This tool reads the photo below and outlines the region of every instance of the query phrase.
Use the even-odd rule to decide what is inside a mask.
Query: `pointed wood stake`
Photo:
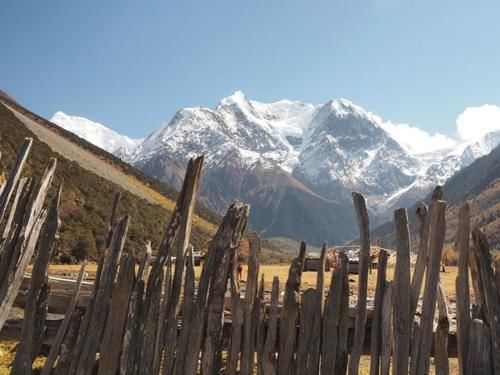
[[[249,241],[249,248],[248,269],[244,303],[243,306],[243,313],[244,317],[243,322],[243,330],[241,354],[241,360],[240,371],[241,375],[251,375],[253,372],[254,361],[255,343],[256,327],[252,318],[252,312],[254,307],[254,303],[257,295],[259,266],[259,256],[261,248],[261,243],[260,238],[251,238]]]
[[[20,231],[16,239],[13,255],[10,259],[10,263],[2,285],[0,285],[0,331],[6,320],[11,307],[18,293],[20,287],[27,267],[33,255],[40,231],[45,220],[46,212],[42,208],[52,180],[57,163],[56,159],[50,159],[42,177],[33,191],[31,196],[20,226]],[[10,283],[4,281],[10,279]]]
[[[46,223],[42,229],[38,247],[38,253],[33,268],[30,287],[26,301],[24,312],[23,325],[20,343],[17,348],[16,355],[12,367],[12,373],[27,374],[32,372],[32,363],[38,354],[42,341],[42,336],[45,331],[45,322],[47,314],[47,301],[50,288],[48,282],[47,269],[51,256],[59,235],[60,222],[59,217],[59,207],[62,187],[59,187],[58,191],[50,206]]]
[[[392,281],[388,281],[384,289],[384,296],[382,310],[382,322],[381,326],[382,332],[382,344],[380,366],[381,364],[380,373],[382,375],[389,375],[391,356],[392,346],[392,327],[393,283]]]
[[[393,289],[393,320],[394,338],[393,375],[404,375],[408,374],[408,362],[411,338],[412,318],[410,310],[410,300],[408,297],[410,294],[410,247],[409,230],[406,209],[399,209],[394,212],[394,216],[396,227],[396,249],[397,253]]]
[[[367,296],[368,270],[370,263],[370,243],[369,220],[364,197],[361,194],[354,192],[352,196],[358,222],[360,237],[359,268],[358,294],[353,345],[348,369],[350,375],[357,375],[359,372],[359,363],[363,348],[366,325],[366,308]]]
[[[487,314],[491,335],[491,339],[493,358],[493,366],[495,374],[500,374],[500,350],[500,302],[496,288],[496,282],[492,265],[493,263],[488,242],[481,230],[475,229],[472,234],[474,253],[481,277],[484,290],[485,299],[488,315]]]
[[[15,163],[10,173],[7,181],[2,188],[2,192],[0,196],[0,223],[2,222],[8,206],[11,197],[13,193],[15,188],[20,177],[25,164],[33,142],[32,138],[25,138],[17,154]]]
[[[469,328],[471,320],[470,311],[469,279],[468,270],[469,249],[470,237],[470,208],[468,203],[464,203],[459,210],[459,218],[456,247],[459,253],[458,268],[458,275],[456,279],[456,304],[457,344],[459,367],[459,374],[464,375],[469,343]]]
[[[386,250],[380,250],[377,265],[377,280],[374,303],[374,308],[372,321],[370,349],[371,356],[370,365],[370,375],[379,375],[380,362],[381,340],[382,307],[384,294],[384,289],[386,282],[386,269],[388,256]]]
[[[438,287],[437,301],[438,311],[438,323],[435,338],[435,351],[434,355],[435,359],[436,374],[443,375],[449,375],[448,346],[449,320],[447,303],[444,288],[441,282],[439,282]]]
[[[439,280],[440,264],[446,228],[445,212],[446,208],[446,202],[442,201],[434,201],[431,206],[430,212],[431,218],[430,225],[431,229],[428,261],[426,275],[426,279],[421,319],[421,336],[419,348],[419,356],[417,366],[417,374],[422,375],[427,374],[429,370],[429,361],[433,336],[433,327],[437,293],[437,285]]]
[[[263,371],[265,375],[275,375],[277,372],[276,347],[278,316],[279,285],[279,278],[274,276],[273,280],[271,296],[271,303],[269,315],[268,328],[263,356]]]
[[[278,374],[283,375],[292,374],[295,367],[295,362],[294,357],[296,342],[297,326],[299,311],[299,296],[302,271],[305,257],[306,247],[305,242],[302,242],[298,258],[294,259],[290,268],[283,301],[283,306],[280,318],[278,366]]]
[[[235,203],[229,208],[225,217],[210,246],[209,253],[212,252],[217,256],[217,265],[213,273],[208,297],[206,321],[206,335],[204,339],[204,343],[202,355],[202,370],[203,374],[218,374],[221,365],[223,314],[224,296],[226,291],[227,283],[231,269],[231,265],[247,222],[249,211],[249,206],[239,203]]]
[[[77,303],[78,297],[85,272],[85,268],[87,263],[85,262],[81,267],[73,290],[73,294],[69,303],[67,309],[65,313],[63,322],[58,330],[52,346],[46,360],[43,368],[40,375],[49,375],[52,371],[55,362],[59,353],[62,344],[70,325],[71,319]]]

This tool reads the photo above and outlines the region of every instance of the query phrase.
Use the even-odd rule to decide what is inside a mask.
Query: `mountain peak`
[[[235,104],[240,106],[243,105],[247,106],[250,103],[246,96],[241,90],[237,90],[231,95],[222,99],[219,104],[220,105],[230,106]]]
[[[50,121],[64,129],[73,133],[82,138],[111,153],[117,153],[122,157],[126,153],[136,147],[143,139],[132,139],[126,136],[122,135],[107,127],[101,124],[82,117],[69,115],[61,111],[57,111],[52,117]]]

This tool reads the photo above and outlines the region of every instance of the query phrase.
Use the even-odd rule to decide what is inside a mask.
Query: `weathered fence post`
[[[242,328],[243,322],[243,309],[241,305],[241,299],[239,286],[237,278],[237,262],[236,256],[233,260],[231,276],[231,331],[230,346],[228,355],[228,359],[226,367],[226,375],[236,375],[239,360],[239,356],[241,349]]]
[[[393,374],[398,375],[404,375],[408,374],[408,360],[410,348],[412,321],[410,302],[410,245],[409,230],[406,209],[399,209],[394,212],[394,216],[396,228],[396,263],[393,288],[393,319],[394,341],[393,370]]]
[[[259,290],[254,305],[253,316],[254,324],[256,328],[255,340],[256,354],[257,375],[263,375],[263,368],[262,361],[264,349],[265,337],[265,278],[262,272],[259,286]]]
[[[412,316],[414,316],[417,309],[423,279],[427,260],[429,240],[430,224],[430,214],[427,205],[422,202],[418,202],[415,214],[416,220],[419,226],[419,244],[416,262],[411,282],[410,309]]]
[[[310,351],[313,341],[319,341],[321,337],[313,337],[314,320],[317,315],[317,301],[319,292],[313,288],[308,288],[303,294],[301,300],[301,306],[299,316],[299,329],[296,358],[296,374],[305,375],[307,372],[309,361]]]
[[[3,219],[9,203],[11,197],[15,188],[20,177],[28,156],[30,150],[32,146],[33,140],[30,138],[26,138],[20,148],[17,154],[15,163],[4,186],[3,184],[2,192],[0,195],[0,224]]]
[[[435,337],[435,347],[434,351],[436,374],[439,375],[449,375],[448,348],[449,320],[447,303],[444,288],[441,282],[439,282],[438,287],[437,299],[438,313],[438,322]]]
[[[433,330],[434,316],[436,304],[437,286],[439,280],[440,264],[445,234],[446,226],[445,214],[446,204],[444,201],[433,201],[430,210],[431,219],[430,224],[431,229],[429,247],[429,252],[427,266],[426,279],[421,319],[421,335],[419,349],[419,355],[417,365],[417,374],[422,375],[427,374],[429,370],[429,359],[431,351],[431,346],[433,338]]]
[[[413,324],[412,333],[411,352],[410,371],[410,375],[414,375],[417,373],[418,353],[419,348],[420,336],[421,331],[419,322],[415,320],[414,320]]]
[[[365,335],[366,323],[366,309],[367,295],[368,273],[368,268],[370,264],[370,243],[369,220],[364,197],[358,193],[352,193],[353,201],[357,217],[360,235],[359,269],[358,296],[353,344],[349,366],[349,375],[357,375],[359,371],[359,363],[362,352]]]
[[[44,365],[40,375],[50,375],[52,371],[55,362],[59,353],[62,344],[70,325],[72,316],[76,306],[82,282],[84,277],[85,271],[86,261],[81,267],[78,275],[76,281],[71,299],[65,312],[64,318],[63,322],[59,328]]]
[[[0,329],[2,328],[6,320],[11,307],[16,297],[22,282],[25,271],[33,255],[39,234],[46,217],[46,211],[42,208],[53,178],[57,163],[56,159],[50,159],[42,177],[33,190],[30,195],[30,199],[25,210],[22,219],[16,224],[20,229],[18,232],[15,227],[11,230],[16,233],[9,244],[12,248],[12,252],[9,257],[6,257],[5,262],[8,266],[2,280],[0,286]]]
[[[321,373],[328,374],[333,374],[335,370],[336,360],[338,348],[339,334],[338,330],[341,314],[344,277],[342,268],[339,268],[333,272],[328,295],[326,299],[323,316],[322,348]]]
[[[322,316],[324,305],[324,278],[326,255],[327,245],[324,243],[321,250],[319,264],[319,268],[317,272],[316,290],[318,291],[314,317],[312,319],[313,323],[312,332],[312,337],[317,339],[311,340],[310,357],[307,371],[308,375],[318,374],[320,370],[321,341],[322,329]]]
[[[469,338],[470,314],[470,306],[469,283],[468,266],[470,234],[470,209],[468,203],[464,203],[459,210],[459,220],[458,225],[456,247],[459,253],[458,268],[458,275],[456,279],[456,306],[457,344],[459,367],[460,374],[464,375],[466,370],[465,366],[467,358]]]
[[[483,287],[488,314],[488,323],[491,333],[491,341],[493,357],[493,366],[495,375],[500,374],[500,302],[496,288],[496,282],[494,272],[492,267],[493,263],[488,243],[483,233],[479,229],[475,229],[472,234],[475,258],[478,265]]]
[[[93,311],[99,287],[106,254],[106,249],[108,249],[113,235],[113,230],[115,226],[118,207],[121,197],[121,192],[115,192],[112,205],[112,209],[107,231],[104,237],[104,244],[99,252],[99,256],[98,265],[94,280],[91,299],[85,310],[85,313],[79,325],[76,342],[72,350],[71,358],[67,359],[71,362],[68,366],[67,373],[71,375],[75,375],[81,354],[82,354],[90,325]]]
[[[166,326],[165,339],[160,348],[156,348],[156,355],[161,354],[163,348],[165,349],[163,361],[163,374],[168,375],[173,374],[175,350],[177,339],[177,322],[179,315],[179,307],[183,275],[185,263],[185,254],[189,244],[193,213],[201,178],[201,170],[203,162],[203,156],[190,160],[186,174],[183,189],[181,193],[185,195],[185,199],[176,208],[181,216],[179,244],[176,254],[176,260],[174,276],[172,282],[171,291],[169,296],[165,296],[168,300],[168,309],[166,317],[159,317],[166,320]],[[151,372],[152,361],[150,366],[149,363],[141,364],[142,374],[147,375]],[[154,335],[152,334],[152,338],[151,345],[155,345]],[[146,306],[152,302],[147,296]],[[156,335],[156,327],[149,327],[154,330]],[[175,230],[171,235],[175,238]],[[148,280],[148,292],[150,285]],[[150,317],[154,320],[158,317]]]
[[[277,364],[275,352],[276,348],[277,329],[278,321],[278,313],[279,291],[279,277],[274,277],[273,279],[271,297],[271,302],[269,314],[268,327],[264,349],[263,358],[263,373],[266,375],[275,375],[277,372]]]
[[[217,265],[213,273],[208,297],[206,325],[206,335],[204,339],[204,344],[202,356],[202,372],[206,375],[219,373],[221,362],[223,315],[224,296],[226,291],[231,265],[247,222],[249,211],[249,206],[237,203],[230,207],[220,227],[211,244],[209,251],[214,253],[218,258]]]
[[[348,334],[350,322],[349,311],[349,288],[348,265],[348,259],[346,254],[340,254],[340,267],[342,278],[342,291],[341,300],[340,317],[338,327],[337,351],[335,365],[335,375],[345,375],[347,371],[348,359]]]
[[[106,253],[102,270],[101,278],[95,299],[89,326],[83,345],[80,357],[77,362],[76,375],[83,375],[90,374],[97,353],[99,348],[99,344],[103,334],[112,294],[113,286],[118,267],[119,262],[128,230],[129,220],[129,216],[125,216],[119,219],[115,225],[109,247]]]
[[[387,281],[384,290],[384,295],[382,309],[382,319],[381,328],[382,334],[381,340],[382,344],[381,351],[381,358],[380,363],[381,367],[380,372],[381,375],[389,375],[392,345],[392,322],[393,288],[393,281]]]
[[[130,252],[121,258],[120,266],[117,278],[113,288],[113,293],[110,307],[102,339],[100,345],[100,352],[99,375],[112,374],[116,374],[119,367],[120,352],[123,344],[123,340],[126,322],[130,300],[135,281],[135,260]]]
[[[149,255],[147,251],[143,255],[132,294],[130,300],[128,309],[120,360],[120,375],[128,375],[138,373],[134,370],[139,361],[137,359],[140,353],[137,347],[138,336],[140,332],[140,317],[142,316],[143,298],[145,287],[145,271],[149,263]],[[167,272],[169,263],[167,260]]]
[[[469,345],[469,349],[466,364],[466,375],[494,375],[494,367],[492,362],[491,331],[482,321],[478,319],[471,320],[469,339],[470,337]],[[498,357],[498,353],[494,354]]]
[[[372,320],[370,350],[371,354],[370,365],[370,375],[378,375],[380,370],[381,333],[382,309],[384,289],[386,282],[386,269],[388,256],[386,250],[380,250],[377,265],[377,281],[374,302],[374,308]]]
[[[290,268],[284,296],[280,319],[278,366],[278,374],[283,375],[287,375],[292,374],[295,368],[295,364],[294,355],[296,343],[297,325],[299,310],[300,289],[301,277],[305,257],[306,247],[306,243],[302,241],[298,257],[294,259]]]
[[[249,241],[249,247],[248,268],[247,279],[244,302],[243,303],[243,330],[241,354],[240,367],[240,373],[243,375],[251,375],[253,371],[256,327],[252,318],[252,313],[257,293],[258,285],[259,262],[259,258],[261,247],[261,242],[259,238],[251,238]]]
[[[21,338],[11,370],[12,374],[30,374],[32,371],[32,364],[38,353],[42,343],[42,337],[45,332],[45,322],[47,314],[47,302],[50,291],[50,287],[48,282],[47,269],[51,256],[59,235],[60,222],[59,217],[59,209],[62,187],[60,186],[57,193],[50,206],[47,217],[47,220],[42,229],[38,245],[38,253],[33,268],[30,286],[24,310],[24,314]]]

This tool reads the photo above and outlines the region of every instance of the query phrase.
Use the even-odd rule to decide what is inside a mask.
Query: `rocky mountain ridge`
[[[118,150],[120,157],[151,175],[175,187],[179,187],[186,160],[195,154],[205,154],[206,165],[201,192],[204,203],[218,211],[222,211],[235,199],[242,199],[252,204],[251,225],[266,236],[281,236],[318,243],[323,240],[344,241],[355,235],[355,230],[349,228],[355,222],[349,200],[351,191],[360,191],[365,195],[374,220],[387,218],[396,206],[408,206],[427,195],[434,185],[443,183],[457,171],[473,162],[476,158],[486,154],[500,142],[500,131],[489,133],[481,139],[459,143],[453,147],[424,154],[412,153],[395,139],[386,129],[380,117],[345,99],[332,100],[321,106],[287,100],[267,104],[250,100],[241,92],[237,92],[221,100],[215,108],[194,107],[181,109],[168,121],[132,149]],[[66,123],[52,120],[67,129]]]

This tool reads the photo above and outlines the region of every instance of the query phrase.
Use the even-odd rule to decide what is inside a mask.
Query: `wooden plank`
[[[168,299],[168,309],[166,319],[166,327],[165,338],[163,344],[164,351],[163,360],[163,374],[168,375],[172,374],[174,369],[174,364],[175,350],[177,339],[177,322],[179,317],[180,299],[185,261],[185,254],[188,248],[191,230],[193,213],[200,184],[203,156],[191,160],[186,173],[185,193],[185,198],[182,202],[179,211],[181,215],[180,219],[179,238],[176,254],[176,261],[175,268],[170,295]],[[145,364],[141,364],[142,374],[146,375],[150,374],[153,369],[149,368]],[[148,282],[148,291],[150,286]],[[152,345],[155,345],[153,340]]]
[[[5,224],[2,236],[2,241],[5,241],[7,238],[11,229],[12,224],[14,220],[15,214],[17,210],[17,207],[20,201],[22,196],[25,191],[25,187],[29,187],[30,181],[32,181],[25,177],[20,179],[17,186],[16,193],[13,200],[9,215]],[[0,246],[0,257],[3,252],[3,246]]]
[[[139,274],[132,294],[128,311],[123,343],[122,351],[120,359],[120,375],[129,375],[138,373],[138,367],[136,372],[135,366],[140,364],[139,357],[138,336],[140,332],[140,324],[141,310],[143,307],[143,298],[145,287],[145,282]]]
[[[265,339],[265,308],[266,310],[265,301],[265,281],[264,274],[261,274],[261,278],[259,286],[259,290],[254,304],[253,315],[254,324],[256,328],[255,341],[255,349],[257,357],[256,358],[257,375],[262,375],[263,373],[262,359],[263,355]]]
[[[340,254],[340,271],[342,283],[342,286],[340,315],[338,327],[337,351],[335,365],[335,375],[345,375],[347,371],[348,361],[348,341],[350,325],[350,318],[349,314],[350,310],[349,305],[349,286],[348,263],[348,259],[346,254]]]
[[[164,290],[159,311],[157,326],[158,332],[155,343],[153,361],[153,372],[157,373],[160,371],[164,347],[165,345],[166,327],[169,310],[168,309],[170,299],[172,284],[172,259],[171,254],[167,255],[166,268],[164,279]],[[144,337],[144,332],[145,328],[141,328],[140,340]],[[146,271],[142,280],[147,280]],[[145,327],[145,324],[141,324],[141,327]]]
[[[435,347],[434,352],[436,375],[449,375],[448,347],[449,323],[448,305],[447,304],[444,288],[441,282],[439,282],[438,287],[437,299],[438,313],[438,321],[435,336]]]
[[[60,222],[59,217],[59,209],[62,187],[60,186],[56,195],[51,202],[46,221],[42,229],[39,240],[38,253],[34,263],[30,286],[24,309],[24,316],[21,337],[12,366],[12,373],[27,374],[32,373],[32,364],[38,353],[42,343],[42,336],[45,330],[45,322],[47,314],[47,301],[50,288],[48,282],[47,271],[47,267],[59,235]]]
[[[18,202],[16,202],[16,207],[12,206],[6,225],[5,229],[8,229],[2,242],[0,248],[0,282],[2,285],[6,283],[8,279],[6,279],[11,260],[19,255],[18,249],[16,253],[16,243],[23,227],[22,222],[32,196],[34,187],[34,182],[30,179],[24,185],[21,190]]]
[[[431,229],[429,247],[429,251],[426,275],[426,279],[421,319],[421,336],[419,348],[419,355],[417,365],[417,374],[422,375],[427,374],[429,370],[429,359],[431,351],[431,346],[433,338],[433,330],[434,316],[436,304],[437,286],[439,279],[440,265],[446,227],[445,213],[446,207],[446,202],[442,201],[435,201],[431,204],[430,213],[431,217],[430,222]]]
[[[76,375],[85,375],[90,374],[93,365],[98,351],[100,341],[103,333],[112,294],[114,282],[117,272],[118,264],[127,235],[129,223],[129,217],[125,216],[119,219],[115,225],[111,239],[109,248],[107,250],[102,270],[102,274],[92,311],[89,327],[84,340],[83,349],[79,358],[76,370]]]
[[[393,294],[393,318],[394,342],[393,365],[393,375],[408,375],[408,360],[410,348],[411,336],[411,332],[413,317],[410,310],[410,274],[410,244],[409,229],[406,209],[399,209],[394,212],[394,218],[396,229],[396,262],[394,275]]]
[[[306,248],[305,242],[301,242],[299,254],[293,261],[290,268],[283,298],[283,306],[280,318],[279,341],[278,366],[278,374],[283,375],[292,374],[295,367],[295,363],[294,356],[296,344],[297,325],[299,310],[300,287],[302,270],[305,258]]]
[[[429,209],[426,204],[418,201],[416,211],[416,217],[419,227],[419,249],[417,254],[417,258],[411,283],[411,295],[410,308],[411,316],[414,317],[417,308],[424,275],[427,264],[429,248],[430,224],[431,217],[430,214]],[[441,199],[443,192],[442,186],[436,186],[433,192],[431,200],[433,202]]]
[[[496,287],[496,282],[493,269],[493,262],[488,242],[481,230],[475,229],[472,233],[472,237],[474,245],[474,254],[479,268],[483,286],[488,315],[488,319],[491,335],[491,339],[493,358],[493,368],[495,374],[500,374],[500,343],[500,301],[498,297],[498,293]]]
[[[393,307],[392,309],[393,301],[393,281],[387,281],[384,290],[384,294],[382,310],[381,337],[381,346],[380,375],[389,375],[391,357],[391,353],[393,344],[392,337],[392,317]]]
[[[69,320],[67,331],[62,342],[59,357],[57,362],[56,367],[53,372],[53,375],[67,375],[69,372],[75,347],[78,334],[83,315],[83,311],[79,308],[75,308],[72,313]]]
[[[23,279],[24,274],[34,252],[42,225],[45,220],[46,211],[42,208],[51,183],[57,163],[56,159],[50,159],[42,177],[37,184],[32,193],[20,227],[21,229],[16,239],[14,254],[10,259],[9,267],[4,277],[2,285],[0,287],[0,329],[2,328],[17,295]],[[4,282],[9,279],[11,282]]]
[[[184,364],[188,346],[190,342],[191,332],[190,324],[191,322],[190,318],[192,314],[194,304],[195,292],[195,277],[194,266],[193,247],[189,246],[186,258],[186,268],[184,288],[182,311],[182,316],[183,320],[180,334],[177,347],[177,351],[175,363],[174,374],[183,375],[183,366]]]
[[[186,356],[183,368],[186,375],[194,375],[198,373],[200,350],[205,336],[205,322],[207,303],[207,299],[209,292],[209,288],[211,280],[217,268],[221,255],[218,251],[222,247],[213,245],[213,240],[209,249],[214,251],[209,251],[203,264],[201,275],[198,284],[198,289],[190,320],[191,334],[192,339],[186,353]],[[214,239],[221,235],[223,225],[221,225],[215,235]]]
[[[322,329],[322,317],[324,306],[324,279],[326,256],[327,244],[324,243],[321,250],[319,262],[319,267],[317,273],[316,290],[318,291],[317,296],[316,307],[314,311],[315,313],[313,318],[312,337],[319,338],[312,340],[310,350],[310,355],[307,372],[309,374],[318,374],[320,370],[321,341]]]
[[[456,279],[456,314],[457,336],[457,343],[459,367],[459,372],[461,375],[465,374],[465,368],[468,350],[469,340],[469,328],[471,320],[470,311],[469,279],[468,270],[469,249],[470,237],[470,210],[469,203],[465,202],[459,209],[459,217],[457,233],[456,248],[459,254],[458,267],[458,275]]]
[[[470,325],[469,344],[469,348],[466,365],[466,375],[490,375],[494,374],[494,369],[492,361],[491,332],[489,328],[479,319],[473,319]],[[494,354],[498,358],[498,352]]]
[[[277,337],[278,315],[279,287],[279,277],[274,277],[273,279],[271,295],[271,303],[269,313],[269,318],[266,338],[263,355],[263,371],[264,375],[273,375],[277,374],[277,366],[276,353],[275,349],[277,345],[276,341]]]
[[[33,143],[33,138],[25,138],[16,156],[16,159],[8,178],[2,190],[0,197],[0,223],[2,222],[8,206],[11,197],[16,187],[17,183],[20,178],[23,169],[28,157],[31,148]]]
[[[106,325],[100,345],[99,375],[116,374],[119,369],[119,363],[129,305],[132,292],[135,281],[135,259],[131,254],[127,254],[121,258],[119,270],[112,297],[110,309],[107,319]]]
[[[148,298],[148,303],[145,302],[146,311],[143,309],[144,314],[142,315],[141,332],[139,337],[140,349],[138,362],[140,371],[139,374],[145,375],[154,373],[155,359],[156,356],[161,356],[161,353],[156,346],[158,334],[159,320],[165,318],[160,316],[160,312],[162,297],[162,284],[164,283],[165,273],[161,272],[157,280],[160,286],[151,291],[151,293],[145,298]],[[175,343],[177,338],[177,331],[175,331]],[[165,327],[168,323],[168,321],[166,321]],[[164,298],[168,298],[168,296],[164,296]],[[157,361],[157,365],[161,364]],[[168,371],[172,371],[169,367]],[[159,367],[155,370],[158,371]]]
[[[419,322],[415,320],[413,323],[412,334],[411,350],[410,371],[410,375],[415,375],[417,371],[418,356],[418,352],[420,339],[420,335],[421,331]]]
[[[335,369],[339,334],[338,329],[340,320],[342,304],[343,283],[344,281],[343,272],[343,268],[339,268],[333,272],[328,295],[326,299],[323,317],[322,348],[321,373],[328,374],[334,373]]]
[[[303,293],[301,300],[301,306],[299,316],[299,330],[297,342],[296,363],[296,374],[306,374],[308,369],[310,350],[313,341],[321,341],[321,336],[313,336],[313,324],[314,320],[317,315],[316,309],[320,307],[317,305],[318,295],[319,293],[316,289],[310,288]]]
[[[64,320],[58,330],[53,344],[51,347],[48,355],[41,372],[41,375],[50,375],[62,345],[64,338],[65,337],[70,325],[72,316],[75,309],[82,282],[84,277],[86,265],[86,261],[81,267],[77,277],[70,303],[68,305],[64,316]]]
[[[370,364],[370,375],[378,375],[380,368],[381,335],[382,305],[383,303],[384,289],[386,282],[386,271],[388,255],[385,250],[380,250],[377,265],[377,280],[374,301],[374,308],[371,327],[371,342],[370,351],[371,355]]]
[[[97,270],[95,276],[91,297],[86,306],[85,313],[80,323],[77,340],[72,353],[71,363],[68,369],[68,374],[73,375],[76,373],[77,368],[85,343],[93,314],[92,314],[102,276],[102,272],[104,265],[107,253],[106,249],[109,249],[114,230],[116,223],[117,211],[121,197],[121,193],[117,191],[114,196],[111,214],[106,234],[104,235],[102,248],[99,249],[99,258]]]
[[[430,222],[430,215],[426,204],[418,201],[416,211],[416,220],[419,226],[419,246],[414,270],[410,288],[411,289],[410,302],[410,312],[412,317],[414,316],[417,309],[422,284],[426,266],[429,242]]]
[[[207,307],[206,334],[202,356],[202,370],[203,374],[217,374],[221,366],[222,334],[224,307],[224,297],[231,268],[232,261],[244,230],[247,222],[249,211],[249,206],[239,203],[231,205],[225,217],[210,246],[209,252],[212,251],[216,254],[220,254],[215,271],[212,275]]]
[[[249,240],[249,246],[248,269],[244,303],[242,304],[243,310],[243,330],[240,365],[240,373],[243,375],[250,375],[253,373],[254,361],[255,343],[256,327],[252,318],[252,313],[257,293],[258,285],[259,261],[259,256],[261,248],[261,239],[256,237]]]
[[[500,299],[500,258],[497,257],[496,261],[495,262],[495,269],[496,285],[498,297],[499,301]]]
[[[366,307],[367,297],[368,269],[370,265],[370,241],[369,220],[364,197],[359,193],[354,192],[352,195],[358,223],[360,235],[359,268],[358,289],[357,312],[355,324],[355,331],[348,371],[350,375],[357,375],[359,372],[359,363],[362,351],[365,334],[366,324]]]
[[[237,371],[241,346],[243,318],[243,312],[241,302],[240,291],[237,276],[237,255],[233,261],[231,277],[231,330],[230,347],[228,355],[228,360],[226,366],[226,375],[235,375]]]

